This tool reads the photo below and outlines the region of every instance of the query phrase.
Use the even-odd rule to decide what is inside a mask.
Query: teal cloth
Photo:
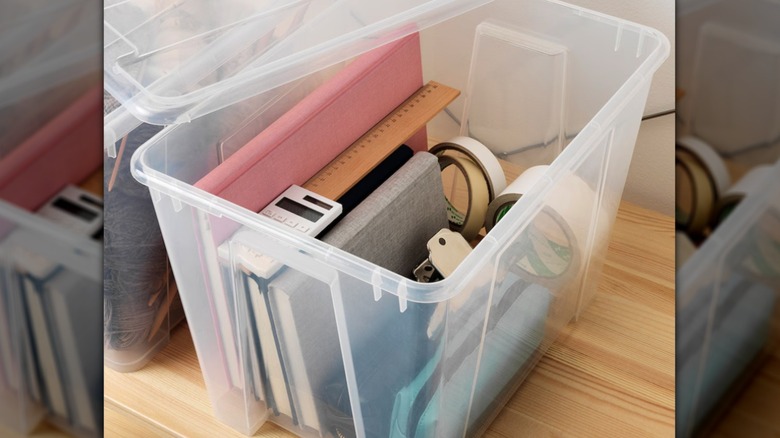
[[[499,302],[491,308],[490,319],[484,339],[476,338],[484,343],[483,350],[478,349],[480,344],[467,335],[469,331],[476,330],[480,333],[484,325],[483,312],[475,312],[464,327],[458,327],[459,333],[451,340],[448,351],[456,351],[465,345],[470,352],[459,364],[454,356],[443,358],[443,342],[436,355],[409,385],[402,389],[395,398],[392,420],[391,438],[409,438],[462,436],[464,427],[468,427],[468,434],[473,434],[483,421],[497,406],[504,391],[511,388],[512,381],[529,369],[545,333],[545,324],[551,299],[551,293],[542,286],[525,283],[513,274],[508,274],[494,298]],[[428,402],[422,404],[423,412],[415,412],[420,405],[418,399],[431,392],[431,386],[435,387],[433,395]],[[512,288],[521,288],[519,296],[509,296],[509,300],[500,300],[503,295],[511,295]],[[472,401],[472,389],[475,371],[478,375]],[[455,370],[447,379],[447,369]],[[445,370],[443,377],[441,369]]]

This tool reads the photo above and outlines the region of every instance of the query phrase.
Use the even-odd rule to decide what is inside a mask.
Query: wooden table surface
[[[599,291],[578,322],[569,326],[494,420],[485,436],[492,437],[548,436],[674,436],[674,219],[624,202],[618,212]],[[125,374],[105,369],[105,433],[107,437],[165,436],[210,436],[217,437],[244,436],[221,424],[214,418],[187,326],[182,325],[172,331],[170,344],[141,371]],[[267,422],[255,436],[286,437],[293,435]]]

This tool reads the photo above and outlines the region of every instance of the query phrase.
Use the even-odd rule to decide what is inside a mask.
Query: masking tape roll
[[[544,177],[549,165],[538,165],[527,169],[519,176],[490,203],[485,221],[486,230],[489,232],[494,226],[525,193],[529,190],[540,180]]]
[[[742,200],[751,195],[758,193],[767,188],[763,181],[772,173],[773,165],[758,165],[740,179],[737,183],[725,192],[718,201],[713,219],[713,225],[716,226],[723,222]]]
[[[459,136],[434,146],[429,152],[438,157],[442,170],[451,165],[456,165],[465,178],[468,188],[469,205],[466,213],[459,212],[448,200],[448,213],[451,229],[462,234],[465,239],[469,241],[476,237],[483,226],[489,203],[506,187],[506,179],[499,161],[487,147],[472,138]]]
[[[493,153],[484,145],[478,141],[469,137],[457,136],[445,142],[436,145],[428,151],[437,156],[449,150],[458,151],[468,156],[474,163],[478,165],[484,175],[489,186],[489,200],[491,201],[506,188],[506,178],[499,161]]]
[[[489,187],[482,171],[473,161],[465,157],[454,157],[441,152],[438,156],[441,171],[452,165],[458,168],[466,180],[468,195],[468,210],[464,213],[459,212],[448,202],[448,215],[450,219],[450,227],[453,231],[461,233],[468,242],[476,237],[483,225],[489,202]]]
[[[686,150],[701,162],[708,175],[712,180],[716,192],[716,196],[723,194],[731,185],[729,173],[724,161],[714,148],[701,140],[691,136],[687,136],[681,138],[676,141],[676,148]]]
[[[690,211],[676,206],[676,222],[679,227],[690,235],[701,235],[709,223],[717,201],[717,190],[711,177],[703,165],[697,158],[685,149],[677,149],[675,156],[675,165],[689,181],[691,202]],[[685,197],[678,193],[677,202]],[[678,187],[682,187],[683,183],[678,180]]]

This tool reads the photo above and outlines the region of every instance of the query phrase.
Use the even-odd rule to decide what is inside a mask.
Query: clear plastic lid
[[[0,159],[22,144],[28,137],[71,103],[99,79],[100,67],[100,51],[99,2],[95,0],[65,0],[53,2],[48,0],[11,0],[3,2],[0,18]]]
[[[122,114],[114,116],[117,125],[133,126],[132,119],[159,125],[187,122],[337,63],[486,3],[491,0],[406,0],[384,1],[350,0],[234,0],[217,2],[209,0],[104,0],[104,60],[105,88],[123,105]]]
[[[99,47],[94,38],[98,36],[96,0],[64,0],[59,2],[23,0],[4,3],[0,21],[0,108],[84,74],[91,70],[96,72],[97,60],[100,54]]]

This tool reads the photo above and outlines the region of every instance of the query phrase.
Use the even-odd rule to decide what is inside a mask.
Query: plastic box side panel
[[[230,426],[248,435],[255,432],[260,424],[250,425],[246,416],[246,406],[239,406],[226,400],[240,397],[240,384],[234,384],[227,372],[224,349],[236,345],[226,346],[220,336],[219,323],[232,324],[227,314],[222,322],[215,313],[215,301],[220,298],[224,308],[225,289],[216,264],[216,249],[212,243],[208,247],[204,240],[210,234],[208,216],[196,209],[177,200],[152,189],[151,194],[178,287],[182,290],[181,299],[185,312],[191,322],[189,326],[211,402],[217,417]],[[209,248],[211,253],[203,253]]]
[[[16,274],[11,260],[4,256],[0,260],[0,425],[16,433],[26,434],[42,420],[44,411],[40,403],[33,400],[29,387],[28,376],[30,369],[26,365],[25,359],[28,355],[28,343],[26,339],[25,321],[21,307]],[[2,216],[0,223],[5,230],[12,230],[14,227],[8,218]],[[0,212],[7,206],[0,204]]]
[[[593,151],[588,159],[589,163],[584,164],[581,171],[590,172],[590,176],[586,177],[596,192],[596,196],[590,230],[587,240],[587,271],[583,279],[577,311],[577,318],[595,295],[600,283],[601,274],[610,240],[612,228],[622,196],[636,140],[641,123],[641,117],[648,95],[651,81],[646,79],[623,104],[618,107],[612,125],[606,126],[602,137],[597,141]],[[591,171],[584,170],[591,165]],[[601,161],[596,165],[594,161]]]
[[[100,310],[101,284],[99,274],[100,246],[97,242],[70,234],[66,229],[52,226],[48,221],[0,201],[0,266],[3,320],[0,329],[3,373],[0,377],[0,389],[4,395],[1,421],[18,432],[27,433],[46,415],[63,429],[77,436],[94,436],[102,430],[101,315]],[[29,299],[30,295],[39,293],[46,318],[43,322],[53,336],[49,356],[56,358],[56,363],[43,363],[35,344],[31,315],[32,309]],[[66,418],[45,405],[48,393],[44,382],[57,382],[69,406],[79,408]],[[78,303],[78,309],[55,306],[56,299]]]
[[[718,407],[718,401],[727,396],[763,351],[776,347],[778,338],[780,270],[780,197],[769,190],[758,196],[745,200],[682,268],[678,275],[677,306],[677,331],[678,335],[677,386],[678,436],[688,436],[704,425],[709,414]],[[780,165],[776,165],[766,181],[766,187],[780,183]]]
[[[439,303],[415,303],[404,298],[409,288],[415,287],[413,282],[403,283],[388,291],[383,285],[363,282],[347,275],[340,275],[340,287],[334,306],[343,308],[345,333],[342,341],[347,340],[355,376],[356,391],[352,396],[353,413],[359,409],[361,417],[355,417],[355,426],[359,436],[462,436],[466,429],[469,406],[486,316],[490,306],[491,268],[486,268],[465,284],[450,283],[445,287],[456,288],[456,297]]]

